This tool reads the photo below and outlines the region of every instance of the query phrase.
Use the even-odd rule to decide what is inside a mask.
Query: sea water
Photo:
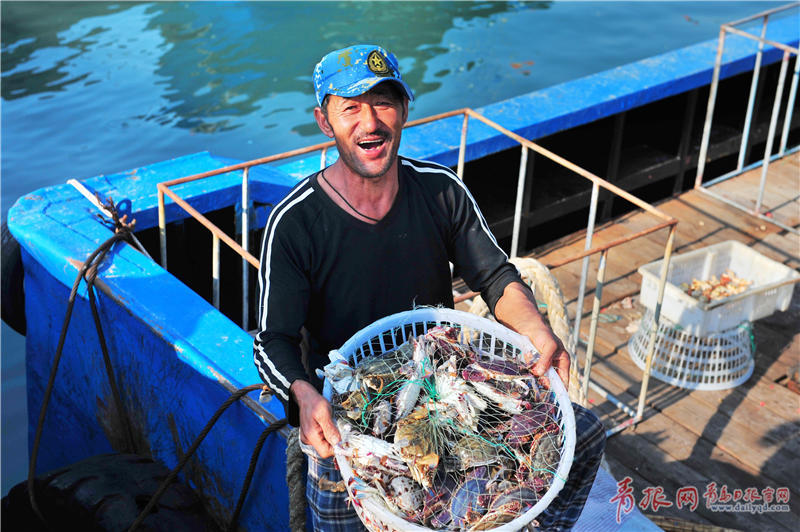
[[[116,172],[199,151],[245,160],[290,150],[325,140],[313,122],[312,67],[325,52],[359,42],[381,44],[398,56],[402,73],[417,95],[409,113],[412,119],[467,106],[477,107],[716,37],[721,24],[782,4],[763,2],[254,2],[228,3],[198,2],[129,3],[125,2],[4,2],[0,4],[2,51],[1,113],[2,219],[17,197],[41,187]],[[27,476],[28,441],[23,338],[2,324],[2,454],[0,464],[3,494]]]

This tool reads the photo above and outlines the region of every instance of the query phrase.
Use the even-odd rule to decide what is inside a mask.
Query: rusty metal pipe
[[[800,57],[795,55],[795,64],[789,95],[784,119],[784,123],[778,155],[783,156],[785,152],[788,139],[789,131],[792,119],[796,97],[798,84],[798,79],[800,76]]]
[[[627,428],[632,426],[642,420],[635,418],[631,418],[605,431],[606,439],[622,431]]]
[[[546,267],[551,270],[581,259],[588,256],[593,255],[655,232],[662,229],[675,226],[679,221],[673,218],[672,220],[660,223],[657,225],[628,236],[619,238],[605,244],[597,246],[561,260],[555,261],[545,264]],[[458,303],[479,295],[479,292],[469,291],[455,297],[453,302]]]
[[[457,173],[458,177],[463,181],[463,179],[465,160],[466,144],[468,125],[469,115],[465,112],[463,119],[461,133],[458,156]]]
[[[621,410],[630,417],[635,418],[636,414],[635,410],[631,408],[627,405],[594,381],[589,381],[589,387],[605,399],[612,403],[613,405]]]
[[[735,26],[747,22],[776,13],[793,8],[795,8],[799,5],[795,3],[793,4],[789,4],[770,9],[732,22],[725,24],[729,26]]]
[[[800,49],[796,48],[774,41],[767,39],[763,39],[764,43],[786,52],[792,53],[796,55],[800,53]],[[723,31],[727,31],[740,36],[753,40],[758,41],[759,37],[738,29],[724,23],[722,26]]]
[[[188,213],[204,226],[217,236],[237,253],[248,261],[252,265],[258,269],[260,264],[258,259],[245,250],[231,238],[212,223],[184,200],[179,197],[175,192],[163,185],[163,183],[157,184],[159,190],[168,195]]]
[[[584,257],[581,269],[581,277],[579,287],[578,296],[576,302],[575,320],[573,328],[573,345],[577,346],[579,342],[579,333],[583,310],[583,303],[588,275],[589,263],[590,259],[588,255]],[[584,251],[591,249],[596,218],[596,214],[599,195],[599,184],[593,183],[591,196],[589,216],[587,222]],[[582,397],[585,399],[585,392]]]
[[[625,199],[642,209],[663,219],[669,219],[670,217],[635,196],[571,162],[509,130],[478,113],[469,108],[465,110],[468,114],[532,150],[567,168],[581,176]]]
[[[669,266],[676,232],[676,226],[672,226],[665,247],[665,251],[660,276],[657,299],[654,314],[654,324],[650,332],[645,364],[637,409],[637,420],[642,418],[646,397],[655,349],[658,325],[660,318],[662,304],[669,270]]]
[[[598,245],[588,250],[583,251],[565,259],[550,262],[546,266],[551,269],[557,268],[583,258],[612,248],[650,234],[667,227],[677,226],[678,220],[673,218],[669,220],[627,236],[616,239],[604,244]]]
[[[784,120],[784,124],[782,133],[780,146],[778,154],[783,156],[785,152],[788,139],[789,131],[792,119],[796,97],[798,84],[798,79],[800,76],[800,57],[795,55],[795,64],[789,95]]]
[[[261,158],[248,161],[193,175],[166,181],[160,183],[167,187],[171,187],[180,184],[240,170],[250,167],[264,164],[296,156],[302,155],[319,150],[325,150],[335,146],[335,141],[327,141],[325,142]],[[466,114],[465,108],[410,121],[403,128],[411,127],[446,118],[459,115]]]

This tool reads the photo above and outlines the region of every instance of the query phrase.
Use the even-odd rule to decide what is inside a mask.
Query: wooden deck
[[[800,517],[800,396],[785,387],[786,370],[800,361],[800,289],[796,285],[791,308],[754,323],[754,334],[757,345],[754,374],[746,383],[727,391],[688,391],[651,378],[644,421],[608,439],[606,459],[616,479],[631,476],[637,504],[642,501],[645,487],[663,487],[667,499],[675,504],[677,488],[694,485],[700,493],[697,509],[662,508],[655,514],[700,524],[744,530],[795,530]],[[641,279],[637,267],[662,257],[668,230],[661,231],[610,250],[602,303],[604,318],[600,324],[591,378],[635,409],[642,375],[629,356],[627,343],[643,312],[637,300]],[[693,190],[657,205],[664,212],[679,220],[674,253],[680,253],[727,240],[739,240],[767,256],[793,268],[800,268],[800,238],[701,192]],[[783,513],[714,512],[706,509],[702,495],[711,481],[733,493],[735,489],[788,487],[791,491],[791,512]],[[800,226],[800,156],[794,154],[770,165],[768,187],[763,203],[777,219],[792,227]],[[599,229],[594,240],[597,245],[657,224],[658,218],[638,211]],[[748,205],[754,205],[761,171],[755,170],[715,186],[713,191]],[[581,266],[579,261],[552,270],[563,290],[571,313],[574,317]],[[533,255],[541,262],[548,265],[583,250],[582,234],[560,242],[561,247]],[[592,391],[589,405],[610,428],[628,417]],[[590,281],[584,306],[585,317],[591,310],[596,256],[590,269]],[[582,338],[588,337],[589,319],[582,323]],[[653,515],[652,507],[641,511]]]

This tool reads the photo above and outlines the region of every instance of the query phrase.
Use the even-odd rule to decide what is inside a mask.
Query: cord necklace
[[[324,170],[321,170],[321,177],[327,184],[345,203],[349,207],[357,214],[362,217],[377,223],[381,220],[366,215],[357,210],[332,184],[328,181],[324,174]]]

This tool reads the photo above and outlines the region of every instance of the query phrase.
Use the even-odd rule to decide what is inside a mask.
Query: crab
[[[359,500],[369,496],[378,496],[392,512],[410,520],[418,520],[423,510],[425,499],[425,493],[421,486],[406,476],[396,476],[387,482],[387,476],[376,476],[369,482],[357,477],[351,478],[348,484],[354,500]]]
[[[561,433],[557,424],[551,423],[535,432],[531,437],[529,448],[509,446],[520,466],[515,473],[515,477],[519,482],[524,483],[533,479],[539,479],[546,488],[558,466],[561,457],[560,440]]]
[[[551,403],[537,403],[531,408],[512,416],[507,422],[503,423],[494,429],[494,432],[506,433],[504,441],[511,446],[518,448],[532,440],[535,434],[550,423],[555,419],[556,411],[555,405]]]
[[[398,421],[393,444],[410,469],[412,478],[427,488],[431,486],[433,476],[439,463],[439,455],[432,437],[432,431],[428,417],[428,411],[425,405],[421,405],[405,418]]]
[[[333,403],[337,411],[341,409],[348,419],[360,422],[361,421],[365,406],[367,405],[367,397],[359,390],[355,390],[334,397]]]
[[[526,410],[531,408],[532,403],[529,399],[529,393],[531,389],[523,382],[515,381],[503,381],[491,383],[479,380],[469,382],[475,389],[475,390],[498,406],[502,411],[512,414],[518,414]]]
[[[459,358],[463,358],[467,356],[467,351],[464,345],[459,342],[459,330],[453,327],[437,326],[427,331],[423,338],[434,346],[432,353],[435,361],[445,360],[452,356]]]
[[[515,486],[494,496],[490,502],[486,511],[480,518],[471,524],[470,530],[484,530],[491,529],[511,521],[532,507],[539,500],[538,491],[532,481],[531,483]]]
[[[334,448],[334,453],[347,458],[354,469],[366,478],[370,478],[383,473],[391,475],[409,475],[409,469],[404,460],[393,444],[381,439],[354,431],[351,425],[340,419],[337,423],[342,439]]]
[[[557,468],[561,457],[561,452],[559,443],[560,429],[555,423],[551,423],[535,435],[528,455],[530,458],[530,471],[533,478],[538,478],[549,481]]]
[[[355,379],[365,392],[372,391],[379,393],[387,393],[390,386],[400,378],[400,367],[410,359],[413,346],[410,341],[403,344],[394,350],[380,355],[366,358],[361,361],[355,370]]]
[[[535,380],[536,376],[530,373],[528,369],[510,360],[499,358],[486,359],[474,357],[471,363],[463,370],[469,374],[472,380],[483,380],[508,381],[520,379]]]
[[[459,377],[455,368],[455,358],[451,357],[448,361],[437,368],[434,378],[434,394],[431,394],[431,401],[428,406],[429,410],[436,410],[460,425],[469,429],[476,432],[479,416],[488,406],[487,402],[466,381]]]
[[[443,509],[431,518],[431,526],[438,528],[450,527],[463,529],[468,528],[474,523],[479,521],[488,508],[491,497],[486,488],[489,481],[488,472],[486,466],[480,466],[468,472],[461,483],[456,486],[443,501]]]
[[[459,439],[451,449],[451,454],[457,458],[462,469],[468,469],[495,463],[500,460],[500,456],[497,451],[497,446],[482,438],[476,435],[468,434]]]

